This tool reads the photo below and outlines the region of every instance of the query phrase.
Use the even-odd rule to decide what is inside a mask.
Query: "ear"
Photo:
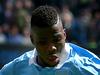
[[[30,38],[32,43],[34,44],[34,39],[32,34],[30,34]]]
[[[64,36],[66,40],[66,33],[64,29]]]

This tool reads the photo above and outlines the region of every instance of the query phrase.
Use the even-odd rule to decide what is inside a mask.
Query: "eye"
[[[38,43],[36,44],[42,45],[46,45],[47,43],[47,41],[43,40],[45,41],[38,41]]]
[[[58,43],[62,41],[62,37],[57,37],[53,39],[53,42]]]

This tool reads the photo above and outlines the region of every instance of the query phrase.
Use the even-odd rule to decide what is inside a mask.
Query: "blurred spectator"
[[[98,53],[99,51],[99,42],[100,40],[97,40],[98,36],[99,33],[97,32],[98,30],[96,26],[96,22],[93,21],[92,20],[88,29],[88,33],[87,31],[88,35],[88,47],[86,48],[88,48],[94,52],[95,54],[100,54],[100,53]]]
[[[16,10],[18,10],[23,9],[24,5],[22,0],[14,0],[14,2]]]
[[[32,44],[30,38],[30,31],[29,27],[25,26],[23,29],[23,45],[28,46],[32,46]]]
[[[81,13],[80,11],[79,17],[75,18],[73,23],[71,31],[72,31],[71,34],[71,35],[74,40],[75,37],[76,42],[78,42],[81,46],[86,47],[87,47],[88,43],[87,30],[92,17],[91,16],[90,10],[87,9],[83,10]]]
[[[4,20],[4,9],[3,4],[3,0],[0,0],[0,25],[3,24]]]
[[[1,25],[0,27],[0,44],[2,44],[6,43],[6,37],[3,33],[3,29]]]
[[[22,35],[19,33],[19,29],[17,25],[13,23],[10,27],[9,33],[8,36],[8,41],[10,44],[21,45],[23,41]]]
[[[62,12],[63,4],[63,0],[32,0],[35,6],[35,8],[42,5],[48,5],[56,7],[58,11],[59,10],[61,12]]]
[[[72,14],[67,6],[63,6],[62,17],[63,22],[65,29],[69,29],[71,27],[73,18],[73,14]]]
[[[18,25],[21,31],[23,28],[26,24],[26,19],[25,18],[27,15],[28,14],[26,10],[22,9],[18,11],[16,11],[15,16],[16,22]]]
[[[8,1],[5,3],[5,14],[4,12],[5,18],[5,22],[9,24],[10,23],[13,21],[14,17],[13,13],[14,15],[13,10],[13,6],[12,2]]]
[[[100,41],[100,9],[96,11],[95,13],[95,17],[94,17],[96,22],[96,26],[95,24],[97,32],[97,36],[96,40],[97,38],[97,43],[99,43]]]
[[[67,38],[66,41],[71,41],[70,36],[70,28],[72,24],[73,20],[73,15],[67,6],[64,5],[63,7],[62,14],[61,13],[63,23],[67,37],[65,38]]]
[[[33,8],[34,10],[34,2],[33,4],[31,0],[24,0],[24,6],[26,10],[27,10],[30,14]]]
[[[3,30],[3,34],[7,37],[5,38],[8,38],[9,31],[9,27],[10,27],[8,23],[4,23],[2,26]]]

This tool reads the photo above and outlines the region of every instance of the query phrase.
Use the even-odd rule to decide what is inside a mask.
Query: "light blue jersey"
[[[65,46],[65,52],[63,52],[63,56],[62,54],[60,61],[58,65],[54,67],[47,67],[43,68],[36,63],[36,57],[37,53],[36,50],[34,50],[27,52],[21,56],[17,58],[11,62],[5,65],[0,71],[0,75],[100,75],[100,59],[95,55],[87,50],[84,49],[80,47],[70,43],[66,43]]]

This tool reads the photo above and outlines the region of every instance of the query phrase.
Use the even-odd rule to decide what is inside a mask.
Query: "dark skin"
[[[59,63],[61,55],[62,55],[62,51],[64,50],[65,41],[66,37],[66,34],[65,33],[61,22],[58,22],[58,23],[50,27],[42,28],[34,27],[32,30],[31,37],[32,41],[34,44],[38,53],[37,58],[37,63],[43,67],[53,67],[57,65]]]

